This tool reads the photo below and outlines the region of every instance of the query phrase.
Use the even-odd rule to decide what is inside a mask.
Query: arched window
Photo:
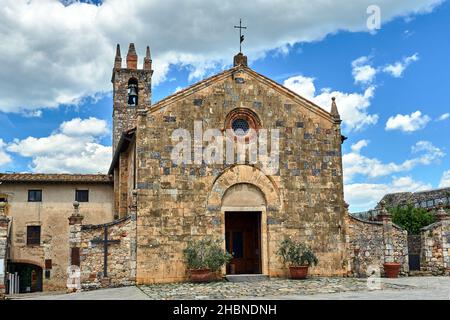
[[[137,106],[138,104],[138,82],[136,78],[131,78],[128,82],[128,106]]]

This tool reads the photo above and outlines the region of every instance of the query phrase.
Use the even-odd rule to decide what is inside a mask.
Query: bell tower
[[[149,46],[147,46],[142,70],[137,68],[138,62],[138,57],[135,48],[134,43],[130,43],[126,59],[126,67],[122,68],[122,61],[119,44],[117,44],[116,53],[111,81],[113,85],[113,151],[114,153],[118,143],[123,132],[131,129],[136,126],[137,114],[139,110],[145,110],[150,108],[151,104],[151,81],[153,72]]]

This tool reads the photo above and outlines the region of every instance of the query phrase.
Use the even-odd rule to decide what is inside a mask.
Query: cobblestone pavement
[[[151,299],[161,299],[165,300],[178,299],[232,299],[259,298],[270,297],[276,299],[277,297],[298,295],[325,294],[350,291],[357,291],[368,290],[367,282],[365,279],[343,278],[326,278],[318,277],[304,280],[273,279],[257,282],[229,282],[221,281],[202,284],[184,283],[140,286],[140,289]],[[392,283],[381,283],[381,289],[403,289],[408,287],[406,286]]]
[[[276,279],[260,282],[243,282],[239,283],[221,282],[206,284],[195,284],[187,283],[156,285],[149,286],[113,288],[68,294],[58,294],[52,293],[24,295],[9,297],[14,299],[77,300],[100,300],[117,299],[122,300],[171,299],[291,299],[355,299],[359,300],[364,299],[387,300],[391,299],[412,300],[439,299],[450,300],[450,277],[406,277],[395,279],[381,279],[381,288],[377,290],[368,290],[366,279],[342,278],[315,278],[299,281]]]

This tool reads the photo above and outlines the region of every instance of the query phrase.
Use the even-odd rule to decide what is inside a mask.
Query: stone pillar
[[[138,204],[137,206],[138,196],[138,190],[132,190],[132,203],[130,207],[130,220],[131,225],[130,244],[130,281],[135,283],[136,279],[137,257],[137,230],[136,226],[137,218],[137,210]]]
[[[6,259],[8,240],[8,233],[9,223],[10,219],[6,215],[6,202],[0,202],[0,298],[5,292],[5,288],[6,266]]]
[[[383,224],[383,231],[384,253],[384,263],[391,263],[395,262],[394,259],[394,250],[392,234],[392,218],[385,206],[386,204],[384,200],[380,202],[380,210],[379,217]]]
[[[450,273],[450,215],[444,209],[444,203],[440,200],[438,206],[438,210],[436,213],[436,218],[441,224],[441,231],[442,251],[442,255],[443,263],[442,267],[444,274],[449,275]]]
[[[438,204],[438,210],[435,215],[436,219],[436,220],[441,221],[446,221],[450,220],[450,215],[443,209],[444,204],[441,199]]]
[[[80,269],[76,270],[76,266],[80,268],[80,259],[81,235],[82,221],[84,217],[79,213],[79,204],[76,200],[73,204],[73,211],[72,215],[68,218],[69,222],[69,256],[68,267],[69,265],[68,274],[68,291],[72,292],[74,291],[78,291],[82,288],[76,284],[79,283],[81,274],[80,273]]]

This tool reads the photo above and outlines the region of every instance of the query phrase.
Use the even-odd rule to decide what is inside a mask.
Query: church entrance
[[[258,274],[262,273],[261,266],[261,212],[239,212],[232,211],[228,212],[225,212],[225,231],[226,249],[229,253],[233,254],[233,258],[226,267],[227,274]]]

